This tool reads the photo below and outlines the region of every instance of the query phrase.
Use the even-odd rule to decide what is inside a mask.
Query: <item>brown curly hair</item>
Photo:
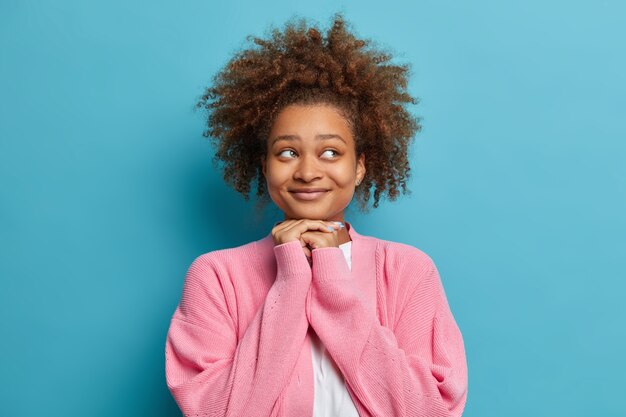
[[[366,175],[361,184],[355,191],[361,210],[366,211],[373,187],[373,207],[378,207],[380,198],[386,194],[390,200],[394,201],[400,192],[407,194],[406,182],[410,171],[407,149],[416,132],[421,131],[420,119],[411,115],[405,108],[407,103],[417,104],[418,100],[406,93],[409,65],[392,65],[390,53],[371,47],[371,41],[358,39],[349,31],[342,15],[338,13],[333,18],[332,25],[324,37],[316,25],[310,25],[302,18],[289,20],[282,31],[272,27],[267,39],[249,36],[254,45],[237,53],[213,78],[213,85],[207,88],[195,107],[208,109],[208,129],[202,134],[213,139],[216,149],[214,162],[223,162],[223,178],[248,200],[252,183],[256,180],[257,196],[267,200],[267,191],[260,160],[267,152],[267,138],[273,122],[281,109],[290,104],[330,104],[335,106],[351,125],[355,139],[357,157],[365,152]]]

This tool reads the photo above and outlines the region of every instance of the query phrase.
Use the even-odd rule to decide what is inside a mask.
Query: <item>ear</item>
[[[261,158],[262,171],[264,178],[266,175],[266,157],[264,154]]]
[[[357,159],[356,176],[357,182],[361,182],[364,177],[366,172],[365,163],[365,154],[361,153]]]

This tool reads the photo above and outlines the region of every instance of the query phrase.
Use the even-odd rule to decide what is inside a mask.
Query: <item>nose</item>
[[[310,182],[316,179],[320,179],[323,175],[323,174],[318,162],[314,156],[308,155],[310,156],[303,156],[299,159],[298,164],[294,172],[293,177],[298,180],[305,182]]]

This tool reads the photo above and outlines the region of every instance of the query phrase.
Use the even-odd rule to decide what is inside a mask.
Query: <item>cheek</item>
[[[341,166],[333,167],[332,173],[330,173],[337,184],[339,184],[343,186],[347,186],[354,183],[356,174],[355,173],[355,167],[351,165],[346,164]]]
[[[285,181],[286,172],[283,168],[282,171],[279,166],[268,163],[266,167],[266,176],[265,174],[267,184],[271,187],[277,187]]]

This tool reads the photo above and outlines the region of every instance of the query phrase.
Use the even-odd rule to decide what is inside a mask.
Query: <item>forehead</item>
[[[335,135],[343,139],[348,144],[353,143],[352,133],[350,124],[337,108],[331,105],[322,104],[318,105],[290,105],[281,110],[277,116],[270,130],[269,140],[272,141],[278,136],[297,136],[304,140],[321,136],[329,137]]]

